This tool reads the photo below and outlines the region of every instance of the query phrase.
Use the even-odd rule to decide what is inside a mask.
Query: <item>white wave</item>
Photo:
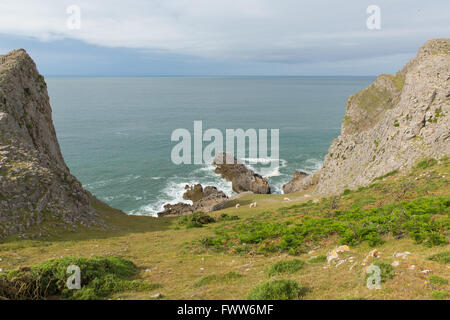
[[[201,177],[201,176],[185,178],[179,177],[173,177],[169,178],[165,186],[161,191],[161,195],[154,201],[130,212],[132,214],[156,216],[158,212],[164,211],[164,205],[169,204],[183,203],[192,204],[192,201],[183,199],[183,195],[185,192],[185,186],[188,185],[202,184],[203,187],[210,186],[214,186],[223,191],[227,196],[231,196],[233,193],[231,186],[231,182],[227,182],[218,175],[213,172],[210,175],[209,171],[201,170],[209,173],[206,175]],[[203,169],[201,168],[194,171],[191,175],[197,171]]]

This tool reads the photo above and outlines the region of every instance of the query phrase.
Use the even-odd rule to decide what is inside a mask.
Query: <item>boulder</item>
[[[180,203],[174,204],[166,204],[163,211],[157,214],[159,217],[166,216],[180,216],[190,214],[194,212],[201,212],[208,213],[222,209],[229,201],[229,200],[225,193],[212,186],[208,186],[203,189],[201,183],[193,186],[186,185],[185,189],[186,191],[183,195],[183,199],[187,200],[191,200],[193,204]]]
[[[247,168],[244,164],[240,163],[229,153],[218,153],[216,156],[212,164],[216,166],[215,172],[228,181],[232,182],[232,188],[236,193],[240,193],[250,191],[256,194],[270,194],[271,190],[268,182],[262,176]]]

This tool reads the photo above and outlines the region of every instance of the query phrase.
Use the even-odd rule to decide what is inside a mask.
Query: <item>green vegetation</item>
[[[442,264],[446,264],[450,263],[450,251],[447,251],[440,253],[430,256],[428,259]]]
[[[153,289],[155,285],[147,284],[138,280],[129,279],[137,274],[137,268],[131,261],[124,259],[115,257],[101,258],[73,258],[67,257],[47,261],[29,268],[23,268],[9,272],[0,278],[0,296],[9,299],[44,299],[50,297],[58,297],[66,299],[97,299],[106,297],[113,293],[128,290],[136,291]],[[79,267],[81,272],[81,289],[77,290],[71,290],[67,288],[66,282],[68,277],[67,268],[72,265]]]
[[[327,257],[324,255],[320,255],[318,256],[313,258],[308,261],[308,262],[313,263],[325,263],[327,261]]]
[[[449,297],[449,293],[447,291],[443,290],[436,290],[431,293],[431,297],[435,299],[447,299]]]
[[[271,281],[267,281],[262,284],[257,286],[252,290],[248,296],[248,300],[293,300],[301,298],[306,292],[305,288],[302,287],[298,282],[291,280],[275,280]]]
[[[374,182],[380,180],[382,180],[388,177],[398,174],[399,171],[398,170],[394,170],[389,172],[384,175],[378,177],[373,180]]]
[[[429,278],[428,278],[431,284],[440,285],[446,285],[448,284],[448,280],[440,276],[436,275],[430,275]]]
[[[245,276],[235,272],[229,272],[229,273],[218,275],[215,274],[206,276],[201,279],[194,284],[194,285],[198,287],[210,284],[213,282],[227,282],[238,279],[239,279]]]
[[[428,159],[426,159],[420,162],[415,166],[420,169],[424,169],[429,168],[437,164],[437,160],[432,158]]]
[[[198,213],[181,218],[175,217],[156,218],[126,215],[92,198],[93,206],[105,219],[107,231],[79,227],[78,232],[69,232],[63,227],[55,228],[46,223],[38,229],[32,228],[23,233],[27,238],[12,236],[0,240],[0,296],[25,299],[242,299],[249,296],[250,289],[256,298],[267,299],[273,298],[346,299],[353,297],[360,299],[421,299],[425,298],[448,299],[446,284],[450,254],[446,245],[449,239],[449,159],[443,158],[438,161],[428,160],[406,172],[390,176],[366,186],[327,198],[312,197],[305,200],[305,192],[291,195],[292,202],[285,202],[282,195],[246,195],[233,201],[242,205],[239,209],[234,206],[206,215]],[[51,262],[45,269],[62,270],[49,272],[50,276],[34,277],[36,267],[64,256],[91,261],[92,257],[123,257],[128,263],[112,263],[101,276],[87,282],[83,277],[86,267],[82,267],[83,290],[65,291],[64,283],[68,276],[64,267]],[[368,290],[364,281],[367,265],[379,261],[384,281],[380,290]],[[341,243],[348,243],[351,251],[339,253],[339,261],[346,260],[338,266],[326,267],[326,254]],[[403,251],[411,251],[411,255],[393,271],[384,259]],[[408,270],[408,265],[414,265],[433,270],[433,275],[441,275],[440,279]],[[361,263],[371,250],[370,245],[376,246],[380,258],[371,258],[365,267]],[[267,285],[269,290],[255,288],[269,280],[283,280]],[[204,228],[186,228],[190,222],[200,223]],[[246,204],[258,201],[258,207],[250,209]],[[49,282],[54,294],[43,289]],[[40,231],[46,232],[45,237],[38,237]],[[267,279],[269,271],[275,276]],[[290,262],[296,259],[307,263]],[[124,265],[117,271],[116,265]]]
[[[302,269],[305,263],[303,261],[296,259],[293,260],[281,261],[269,266],[266,270],[266,273],[270,276],[275,276],[275,275],[288,273],[292,274]]]
[[[204,226],[202,225],[213,223],[217,221],[212,217],[205,213],[201,212],[195,212],[192,214],[184,216],[179,219],[179,224],[186,225],[187,228],[199,228]]]
[[[394,267],[391,265],[390,264],[379,261],[375,261],[377,262],[372,263],[376,266],[380,268],[381,274],[381,283],[385,283],[387,281],[394,278]],[[371,276],[374,272],[372,272],[367,274],[366,275],[366,279]]]
[[[259,221],[255,220],[250,223],[236,225],[229,228],[216,228],[216,236],[204,238],[200,241],[204,247],[213,247],[220,250],[237,244],[250,246],[259,245],[258,252],[276,252],[283,251],[294,255],[305,251],[311,244],[316,243],[332,235],[338,235],[340,244],[356,245],[365,241],[372,246],[381,245],[384,241],[382,235],[396,235],[407,234],[417,242],[430,247],[448,243],[445,234],[449,227],[450,199],[446,197],[421,197],[414,200],[385,205],[377,208],[365,209],[356,205],[346,210],[334,210],[330,212],[324,212],[318,207],[309,214],[296,220],[292,220],[273,222]]]

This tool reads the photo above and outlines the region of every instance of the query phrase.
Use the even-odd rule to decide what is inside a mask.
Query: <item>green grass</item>
[[[302,269],[305,263],[302,260],[296,259],[293,260],[279,261],[267,267],[266,272],[269,276],[274,276],[279,274],[283,274],[287,273],[292,274]]]
[[[435,299],[447,299],[449,297],[449,293],[447,291],[443,290],[436,290],[431,293],[431,297]]]
[[[245,276],[235,272],[230,272],[225,274],[219,275],[214,274],[206,276],[201,279],[194,284],[197,288],[198,287],[210,284],[214,282],[227,282],[238,279],[239,279]]]
[[[382,180],[388,177],[395,175],[399,172],[398,170],[394,170],[389,172],[384,175],[378,177],[373,180],[373,181]]]
[[[314,263],[325,263],[327,261],[327,257],[324,255],[319,255],[319,256],[312,258],[307,262]]]
[[[442,264],[446,264],[450,263],[450,251],[447,251],[440,253],[430,256],[428,259]]]
[[[448,280],[440,276],[436,275],[430,275],[429,278],[428,278],[431,284],[440,285],[446,285],[448,284]]]
[[[249,294],[247,298],[250,300],[295,300],[300,298],[304,295],[306,291],[298,282],[291,280],[274,280],[272,281],[267,281],[262,284],[255,287]]]

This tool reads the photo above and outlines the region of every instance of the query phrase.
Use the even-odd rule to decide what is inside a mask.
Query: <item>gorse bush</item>
[[[10,299],[44,299],[48,297],[57,296],[66,299],[97,299],[105,297],[113,293],[128,290],[151,290],[156,286],[135,280],[128,280],[137,274],[137,268],[131,261],[116,257],[74,258],[68,257],[47,261],[29,268],[24,268],[7,273],[2,279],[3,289],[8,286],[9,298],[2,289],[2,285],[0,285],[0,296]],[[79,266],[81,273],[81,290],[68,290],[66,283],[68,278],[67,269],[71,265]]]
[[[291,280],[275,280],[269,281],[257,286],[249,293],[248,298],[250,300],[294,300],[300,298],[306,294],[306,289],[301,286],[298,282]]]
[[[270,276],[274,276],[280,274],[289,273],[291,274],[296,272],[302,269],[305,263],[300,260],[296,259],[294,260],[280,261],[267,267],[266,269],[266,273]]]
[[[186,225],[187,228],[196,228],[203,227],[203,225],[213,223],[217,221],[212,217],[205,213],[201,212],[195,212],[191,214],[184,216],[179,219],[179,224]]]

